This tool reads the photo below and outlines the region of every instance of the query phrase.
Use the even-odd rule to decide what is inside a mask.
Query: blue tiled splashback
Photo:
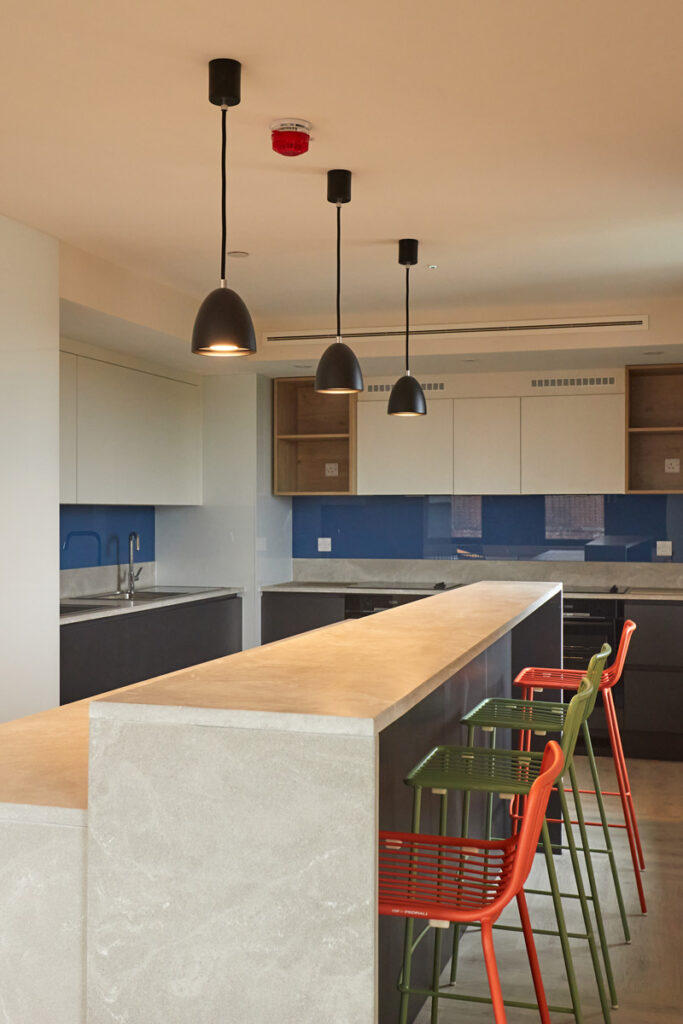
[[[463,558],[517,560],[626,561],[683,561],[683,495],[545,496],[544,495],[463,497],[443,496],[356,496],[294,497],[293,502],[293,556],[299,558]],[[671,540],[674,558],[656,558],[656,541]],[[318,553],[317,537],[331,538],[331,553]]]
[[[113,506],[61,505],[60,510],[60,569],[68,569],[120,564],[128,560],[128,537],[133,530],[140,535],[140,550],[135,556],[138,562],[155,560],[155,510],[153,506]]]

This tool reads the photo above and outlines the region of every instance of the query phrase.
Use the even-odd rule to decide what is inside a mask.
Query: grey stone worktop
[[[683,563],[525,562],[482,560],[420,559],[374,559],[294,558],[292,580],[275,586],[261,588],[266,591],[376,594],[380,592],[400,594],[429,594],[436,583],[443,582],[448,588],[484,580],[515,581],[550,581],[562,583],[565,597],[604,600],[654,601],[683,601]],[[615,585],[627,592],[614,594],[609,589]]]
[[[288,582],[261,587],[262,592],[373,594],[417,595],[425,596],[466,585],[462,583],[447,583],[445,588],[421,587],[408,584],[373,584],[369,581],[363,586],[348,582],[331,582],[327,583],[293,580]],[[621,593],[582,591],[575,586],[564,590],[564,597],[578,599],[645,601],[683,601],[683,588],[627,588]]]
[[[64,625],[127,614],[143,612],[193,602],[240,595],[244,589],[237,587],[227,588],[183,587],[152,587],[138,588],[138,592],[147,592],[152,591],[161,594],[168,590],[168,597],[138,604],[131,603],[122,594],[120,600],[106,599],[101,596],[94,595],[69,598],[62,598],[60,602],[60,625]],[[69,605],[75,606],[73,611],[67,611]],[[83,609],[82,605],[91,605],[87,609]]]

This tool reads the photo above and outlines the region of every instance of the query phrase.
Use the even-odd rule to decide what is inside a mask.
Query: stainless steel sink
[[[170,598],[185,596],[192,596],[192,592],[183,591],[177,592],[168,590],[162,592],[136,591],[132,597],[127,596],[125,592],[117,592],[109,594],[98,595],[92,598],[93,602],[105,601],[110,602],[114,602],[139,603],[149,601],[162,600]]]
[[[86,603],[68,602],[60,602],[60,615],[68,613],[83,612],[96,610],[97,606],[91,603],[85,604]]]

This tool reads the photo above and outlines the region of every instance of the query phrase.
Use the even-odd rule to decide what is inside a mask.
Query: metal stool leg
[[[610,740],[617,777],[618,786],[629,843],[636,884],[642,914],[647,914],[647,908],[641,876],[641,862],[636,839],[636,834],[631,815],[631,809],[627,797],[627,785],[623,771],[623,750],[621,746],[615,709],[611,695],[608,690],[605,695],[605,707]]]
[[[496,1024],[507,1024],[507,1020],[495,955],[493,940],[492,927],[490,922],[482,922],[481,938],[487,974]]]
[[[616,748],[616,754],[620,763],[622,776],[625,788],[625,796],[630,815],[631,824],[638,853],[640,868],[645,871],[645,863],[632,794],[626,761],[623,749],[616,711],[611,690],[605,693],[603,698],[605,706],[609,705],[609,713],[612,719],[614,734],[614,741]]]
[[[573,1010],[576,1024],[583,1024],[583,1017],[572,957],[559,887],[554,863],[547,822],[544,820],[541,836],[551,892],[555,913]]]
[[[586,933],[588,938],[589,948],[605,1024],[610,1024],[611,1018],[610,1005],[605,990],[601,966],[594,934],[579,861],[572,829],[570,816],[561,778],[557,788],[558,788],[569,849]]]
[[[609,860],[618,905],[626,942],[630,943],[631,938],[615,856],[611,841],[611,836],[601,789],[588,723],[584,722],[582,728],[583,737],[590,768],[593,786],[598,806],[606,849]]]
[[[530,920],[524,891],[520,890],[517,899],[517,903],[521,921],[535,992],[542,1024],[551,1024],[548,1007],[543,984]]]

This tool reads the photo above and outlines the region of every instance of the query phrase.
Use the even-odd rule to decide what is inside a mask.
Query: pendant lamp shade
[[[211,292],[203,301],[197,313],[192,336],[192,352],[197,354],[222,357],[250,354],[256,352],[256,342],[252,319],[244,302],[236,292],[226,287],[219,287]]]
[[[400,239],[399,244],[399,254],[398,263],[406,267],[405,286],[405,373],[394,385],[391,392],[387,409],[389,415],[409,417],[425,415],[427,411],[425,395],[419,382],[411,375],[409,360],[410,316],[410,267],[415,265],[418,260],[418,241],[414,239]]]
[[[399,379],[394,385],[391,392],[388,405],[388,414],[396,416],[412,416],[425,415],[427,411],[425,396],[420,384],[413,376],[406,374]]]
[[[353,393],[362,391],[364,387],[362,373],[357,359],[352,349],[339,339],[328,346],[318,364],[315,380],[315,390],[324,393]]]
[[[321,357],[317,368],[314,387],[317,392],[335,394],[347,394],[361,392],[364,387],[362,373],[357,358],[351,348],[343,342],[341,331],[341,206],[351,200],[351,172],[343,169],[329,170],[327,176],[327,199],[337,207],[336,291],[336,341],[329,345]]]
[[[222,134],[221,157],[221,221],[222,225],[221,242],[221,266],[220,287],[212,290],[202,303],[197,314],[192,335],[192,352],[199,355],[221,357],[249,355],[256,351],[255,334],[251,317],[245,303],[235,291],[227,287],[226,280],[226,118],[227,108],[239,104],[241,97],[241,63],[231,59],[216,59],[209,62],[209,100],[213,104],[221,107]]]

